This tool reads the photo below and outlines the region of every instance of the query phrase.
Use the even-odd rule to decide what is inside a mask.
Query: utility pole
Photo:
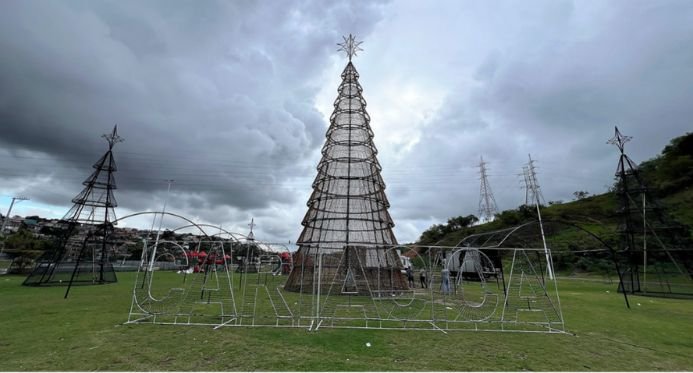
[[[484,162],[483,157],[480,157],[480,161],[479,165],[480,171],[480,179],[481,183],[480,188],[479,213],[479,222],[488,222],[493,221],[496,213],[498,212],[496,202],[487,177],[486,162]]]
[[[20,201],[29,200],[29,198],[21,196],[19,197],[14,196],[16,197],[12,197],[12,200],[10,206],[6,215],[0,228],[0,236],[4,237],[4,233],[7,221],[10,219],[12,209],[15,202],[16,201]],[[0,255],[3,253],[4,249],[4,240],[0,246]]]
[[[29,200],[29,198],[21,196],[19,197],[14,196],[16,197],[12,197],[12,201],[9,208],[2,225],[0,228],[0,236],[3,235],[5,230],[6,224],[10,216],[13,206],[15,203],[15,201],[20,201]]]
[[[549,279],[553,280],[554,278],[553,270],[551,262],[551,259],[546,242],[540,210],[540,204],[543,199],[537,179],[534,163],[535,161],[531,159],[531,154],[528,154],[529,160],[526,170],[526,179],[529,184],[529,188],[531,192],[532,202],[536,207],[543,245],[547,264],[547,272]]]
[[[167,179],[169,180],[165,180],[168,184],[166,197],[164,201],[163,209],[162,210],[158,229],[150,262],[149,271],[153,271],[154,261],[155,263],[156,253],[157,249],[161,232],[164,216],[171,188],[171,184],[175,181],[171,179]],[[150,285],[151,287],[151,282]]]

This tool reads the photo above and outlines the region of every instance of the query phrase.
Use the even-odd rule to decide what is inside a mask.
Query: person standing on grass
[[[422,289],[423,288],[427,288],[428,282],[427,284],[427,279],[426,272],[424,268],[422,268],[419,273],[419,276]]]
[[[449,294],[450,292],[450,288],[449,279],[450,281],[449,274],[449,270],[445,267],[444,266],[441,272],[441,292],[444,294]]]
[[[415,286],[413,271],[412,272],[411,266],[408,266],[406,269],[406,273],[408,281],[408,284],[410,288],[414,288]]]

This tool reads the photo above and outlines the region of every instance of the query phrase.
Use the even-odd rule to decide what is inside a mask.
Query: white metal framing
[[[311,258],[314,278],[311,292],[293,292],[285,290],[287,254],[275,253],[240,263],[233,260],[246,242],[229,239],[224,241],[212,240],[198,242],[196,248],[162,240],[159,245],[171,245],[184,252],[198,250],[202,246],[208,246],[208,257],[223,258],[205,266],[206,270],[195,273],[156,270],[155,258],[149,254],[156,249],[145,244],[133,291],[128,323],[147,323],[185,325],[207,325],[217,328],[234,326],[295,327],[316,330],[323,328],[389,329],[450,331],[457,330],[559,333],[565,331],[556,280],[543,277],[543,248],[485,248],[429,246],[407,246],[377,247],[386,250],[401,250],[411,257],[415,276],[422,269],[427,273],[427,288],[415,287],[407,290],[382,288],[380,280],[367,285],[370,297],[344,291],[346,278],[340,275],[339,268],[323,271],[325,256],[335,257],[334,249]],[[502,270],[493,265],[490,254],[507,267]],[[278,246],[256,242],[266,248]]]

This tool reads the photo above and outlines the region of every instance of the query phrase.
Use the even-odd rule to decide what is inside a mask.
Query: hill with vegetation
[[[693,230],[693,189],[693,132],[685,135],[672,139],[659,156],[641,163],[638,167],[642,178],[651,193],[671,220],[689,228],[686,234],[690,237]],[[607,193],[589,196],[588,192],[578,191],[574,193],[576,200],[570,202],[550,201],[547,206],[541,206],[542,220],[559,220],[577,224],[608,241],[615,240],[615,234],[619,221],[617,214],[618,203],[614,185]],[[424,231],[416,243],[420,245],[456,246],[463,239],[469,235],[514,227],[523,223],[537,219],[536,207],[523,205],[515,209],[506,210],[496,215],[495,220],[485,224],[477,224],[478,220],[474,215],[460,216],[448,219],[447,223],[436,224]]]

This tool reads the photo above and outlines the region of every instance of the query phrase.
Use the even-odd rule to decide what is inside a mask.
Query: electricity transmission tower
[[[530,195],[530,187],[529,174],[528,167],[526,166],[522,166],[523,170],[522,174],[523,178],[523,187],[521,188],[525,189],[525,200],[524,205],[530,206],[530,200],[531,202]]]
[[[479,221],[483,223],[493,221],[496,213],[498,212],[496,202],[487,176],[486,161],[485,163],[482,156],[479,164],[480,172],[480,182],[481,180],[480,189],[479,212]]]
[[[548,250],[545,237],[540,209],[541,203],[544,199],[539,186],[536,175],[536,168],[534,164],[535,160],[531,159],[531,154],[528,154],[529,161],[527,165],[523,167],[523,171],[527,192],[526,202],[528,206],[534,205],[536,207],[537,215],[539,223],[546,261],[548,278],[553,280],[554,276],[552,265],[551,256]],[[528,201],[527,197],[530,197]]]
[[[538,204],[536,205],[546,204],[538,182],[536,175],[536,168],[534,164],[536,161],[531,158],[531,154],[528,154],[529,160],[527,164],[523,169],[524,176],[526,189],[526,199],[525,204],[530,205]]]

